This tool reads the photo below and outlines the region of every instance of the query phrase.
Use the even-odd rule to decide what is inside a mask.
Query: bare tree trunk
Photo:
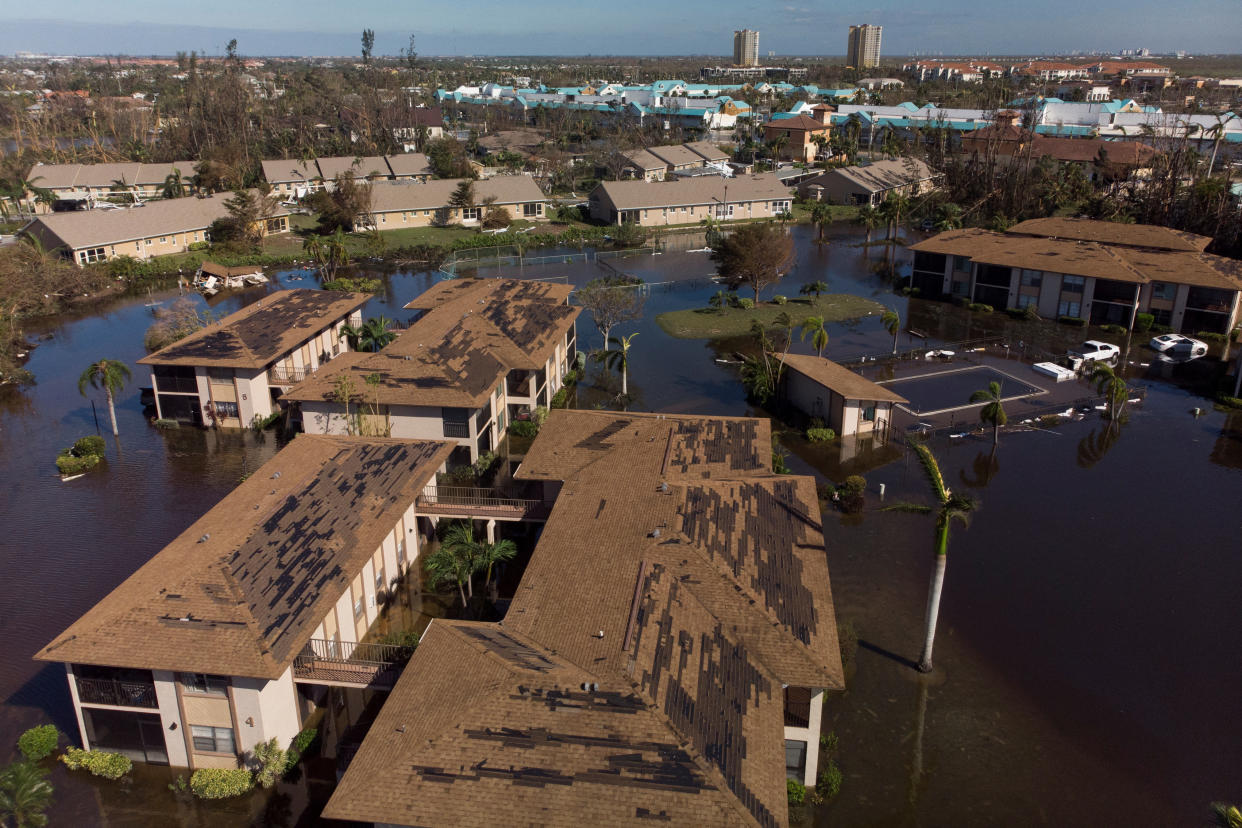
[[[119,433],[115,411],[114,398],[111,389],[107,389],[106,393],[108,403],[112,429],[114,436],[119,436]]]
[[[918,668],[922,672],[927,673],[933,670],[932,656],[935,635],[938,619],[939,607],[947,563],[947,553],[938,552],[929,590],[929,596],[927,608],[925,641]],[[947,535],[948,529],[947,525],[939,531],[938,546],[947,546]]]

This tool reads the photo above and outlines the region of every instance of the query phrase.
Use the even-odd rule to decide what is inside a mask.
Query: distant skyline
[[[1179,4],[1138,0],[1114,7],[1068,0],[1052,0],[1037,8],[1010,0],[981,5],[973,0],[930,0],[913,9],[896,0],[877,0],[876,5],[847,12],[794,0],[769,5],[755,0],[685,0],[675,6],[653,0],[634,0],[615,15],[605,15],[604,4],[576,4],[572,15],[561,2],[534,0],[518,5],[497,0],[475,0],[467,10],[430,11],[392,0],[263,0],[217,0],[211,4],[171,1],[156,5],[147,0],[61,0],[38,10],[39,20],[11,13],[0,13],[0,54],[22,51],[59,54],[172,54],[180,50],[219,55],[230,38],[237,38],[241,55],[358,56],[360,32],[365,26],[376,30],[376,55],[396,55],[414,33],[420,55],[697,55],[730,57],[735,29],[748,28],[761,32],[760,55],[843,55],[850,24],[869,23],[884,26],[883,54],[1031,54],[1148,48],[1155,52],[1221,53],[1242,50],[1239,0],[1186,0]]]

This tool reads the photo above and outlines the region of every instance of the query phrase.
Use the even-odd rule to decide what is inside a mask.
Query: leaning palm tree
[[[886,309],[881,318],[881,322],[884,327],[893,337],[893,346],[892,353],[896,355],[898,346],[898,336],[900,332],[901,325],[899,315],[896,310],[890,309]]]
[[[942,473],[936,460],[930,449],[924,444],[910,441],[909,446],[917,454],[937,503],[933,506],[911,503],[900,503],[887,507],[884,511],[896,511],[935,515],[935,547],[936,563],[931,580],[926,615],[925,641],[918,668],[922,672],[931,672],[933,668],[932,657],[934,641],[947,562],[949,531],[952,521],[957,520],[967,526],[970,513],[977,508],[977,500],[967,495],[956,494],[946,487]]]
[[[829,335],[826,329],[823,317],[817,316],[810,316],[801,324],[801,340],[805,341],[810,335],[812,347],[816,348],[817,356],[822,357],[822,353],[829,341]]]
[[[15,828],[42,828],[48,824],[48,818],[44,812],[52,802],[53,787],[46,779],[48,771],[34,762],[20,761],[0,770],[0,824],[9,825],[11,820]]]
[[[1105,398],[1108,408],[1109,419],[1115,422],[1119,420],[1124,411],[1125,405],[1128,399],[1128,385],[1124,379],[1114,372],[1113,368],[1106,364],[1096,362],[1090,376],[1090,381]]]
[[[102,359],[88,366],[79,378],[78,385],[81,394],[86,397],[88,385],[105,391],[114,436],[119,434],[115,411],[115,397],[122,389],[125,383],[133,376],[126,364],[118,360]]]
[[[971,394],[969,399],[971,403],[982,402],[986,403],[981,409],[979,415],[980,421],[991,424],[993,428],[993,442],[994,446],[998,444],[999,436],[999,428],[1007,424],[1007,416],[1002,404],[1002,392],[1000,383],[992,380],[987,388],[978,390]]]
[[[622,379],[622,396],[628,396],[628,353],[630,349],[632,340],[639,334],[637,332],[627,336],[609,338],[609,344],[615,344],[618,348],[599,351],[591,356],[594,360],[603,364],[610,369],[619,369]]]

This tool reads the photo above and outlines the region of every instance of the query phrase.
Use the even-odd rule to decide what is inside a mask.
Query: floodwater
[[[1113,430],[1093,415],[1046,430],[1004,432],[996,453],[985,436],[933,442],[950,486],[971,490],[982,502],[969,527],[954,526],[933,675],[924,678],[908,666],[918,656],[932,555],[930,518],[879,511],[899,499],[930,502],[921,470],[894,447],[870,450],[845,464],[836,450],[784,436],[793,470],[839,481],[844,473],[865,473],[869,485],[862,515],[824,515],[838,621],[856,635],[847,690],[826,703],[825,726],[837,733],[844,783],[836,800],[794,817],[802,823],[855,825],[1199,824],[1211,800],[1242,800],[1242,740],[1235,711],[1242,694],[1242,617],[1238,493],[1242,477],[1242,415],[1218,413],[1193,390],[1211,382],[1212,361],[1175,368],[1130,368],[1147,386],[1146,400]],[[49,720],[76,736],[63,671],[29,660],[32,654],[125,578],[279,448],[276,435],[153,429],[143,417],[137,390],[149,381],[139,370],[119,401],[120,440],[110,440],[106,468],[70,483],[60,483],[52,462],[59,448],[96,429],[91,403],[77,392],[76,379],[87,364],[102,357],[136,362],[151,314],[141,296],[28,330],[42,341],[28,364],[38,384],[0,397],[1,630],[7,645],[0,663],[0,743],[11,745],[24,728]],[[614,330],[614,335],[636,333],[629,368],[633,410],[734,415],[754,413],[728,360],[741,343],[673,339],[653,321],[664,310],[703,306],[717,289],[708,257],[693,238],[656,256],[607,260],[612,267],[667,285],[651,287],[643,318]],[[166,790],[167,771],[143,768],[128,784],[99,782],[57,768],[52,824],[310,825],[327,790],[307,782],[213,807],[180,801]],[[851,229],[837,228],[826,246],[798,227],[798,267],[775,291],[796,297],[799,284],[816,279],[894,308],[933,345],[1000,335],[1018,352],[1061,351],[1084,334],[1068,328],[973,315],[952,306],[901,297],[871,267],[883,252],[864,253]],[[890,351],[893,342],[874,318],[831,326],[827,356],[847,362]],[[363,312],[408,321],[402,306],[431,283],[431,275],[386,270],[384,291]],[[570,251],[566,260],[522,268],[526,275],[555,276],[580,284],[604,271]],[[578,394],[579,406],[610,405],[620,380],[592,364]],[[224,314],[264,294],[263,288],[215,298],[212,308]],[[315,286],[310,275],[292,270],[278,275],[281,287]],[[584,318],[579,335],[584,351],[601,345],[599,333]],[[1146,362],[1151,353],[1135,346],[1130,361]],[[178,296],[175,287],[153,297],[167,304]],[[96,397],[100,425],[107,431],[106,412]],[[902,349],[922,342],[902,333]]]

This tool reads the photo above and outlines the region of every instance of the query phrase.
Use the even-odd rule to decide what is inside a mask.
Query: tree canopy
[[[756,304],[763,289],[779,281],[791,268],[794,262],[794,248],[792,236],[775,223],[754,223],[741,226],[723,238],[713,247],[712,258],[717,264],[719,274],[733,291],[744,285],[753,290]]]

